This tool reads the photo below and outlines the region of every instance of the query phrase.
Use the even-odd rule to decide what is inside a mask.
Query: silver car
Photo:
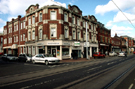
[[[55,57],[50,57],[43,54],[38,54],[32,57],[32,62],[35,63],[45,63],[45,65],[57,63],[61,62],[59,61],[61,60]]]
[[[117,56],[126,56],[124,51],[122,51],[118,53],[120,54]]]
[[[113,51],[109,53],[109,56],[117,56],[117,53]]]

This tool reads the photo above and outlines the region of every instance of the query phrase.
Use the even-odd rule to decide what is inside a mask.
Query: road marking
[[[114,63],[116,62],[111,62],[106,65],[109,65]]]
[[[89,71],[100,68],[101,67],[103,66],[99,66],[99,67],[92,68],[86,71]]]
[[[132,83],[129,87],[128,89],[132,89],[132,88],[134,84]]]

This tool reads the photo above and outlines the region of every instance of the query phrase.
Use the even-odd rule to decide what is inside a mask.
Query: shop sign
[[[48,42],[47,45],[60,45],[60,43],[56,42]]]
[[[84,42],[84,47],[89,47],[90,46],[88,41],[86,46],[86,42]]]
[[[13,44],[12,47],[12,49],[16,49],[17,48],[17,44]]]
[[[74,42],[74,46],[80,46],[80,42]]]
[[[37,45],[45,45],[42,43],[37,43]]]
[[[62,45],[70,45],[70,43],[62,43]]]

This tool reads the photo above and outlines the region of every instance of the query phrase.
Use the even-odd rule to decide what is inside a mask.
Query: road
[[[95,59],[91,61],[83,62],[78,62],[62,63],[54,65],[49,65],[47,66],[43,64],[22,63],[13,62],[8,63],[4,63],[0,65],[0,72],[1,70],[0,77],[0,88],[3,89],[55,89],[63,89],[67,88],[72,89],[78,88],[76,89],[105,89],[110,88],[114,89],[114,87],[118,87],[118,89],[123,89],[125,88],[120,88],[120,83],[116,85],[115,83],[116,81],[120,80],[118,76],[122,76],[120,78],[125,75],[123,73],[127,74],[127,72],[129,72],[134,68],[135,64],[135,55],[131,55],[126,58],[127,57],[111,57],[100,59]],[[128,85],[130,86],[132,83]],[[98,83],[98,87],[97,85]]]

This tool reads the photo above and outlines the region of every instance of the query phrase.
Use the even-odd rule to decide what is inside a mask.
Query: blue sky
[[[31,4],[35,4],[34,5],[38,3],[40,6],[40,7],[50,4],[48,5],[56,4],[61,5],[66,8],[68,8],[68,4],[74,5],[78,6],[83,13],[83,16],[88,15],[94,15],[97,19],[100,22],[104,24],[106,28],[111,29],[111,36],[113,37],[116,32],[118,36],[125,35],[127,35],[131,37],[135,38],[135,0],[0,0],[0,32],[3,32],[3,26],[7,24],[6,23],[7,21],[11,21],[11,18],[15,18],[19,15],[23,16],[25,15],[25,11]],[[118,6],[127,17],[127,18],[123,15],[119,9],[115,6],[115,4]],[[131,22],[131,23],[126,19],[128,18]],[[132,22],[132,26],[131,24]],[[58,3],[55,3],[56,2]]]

